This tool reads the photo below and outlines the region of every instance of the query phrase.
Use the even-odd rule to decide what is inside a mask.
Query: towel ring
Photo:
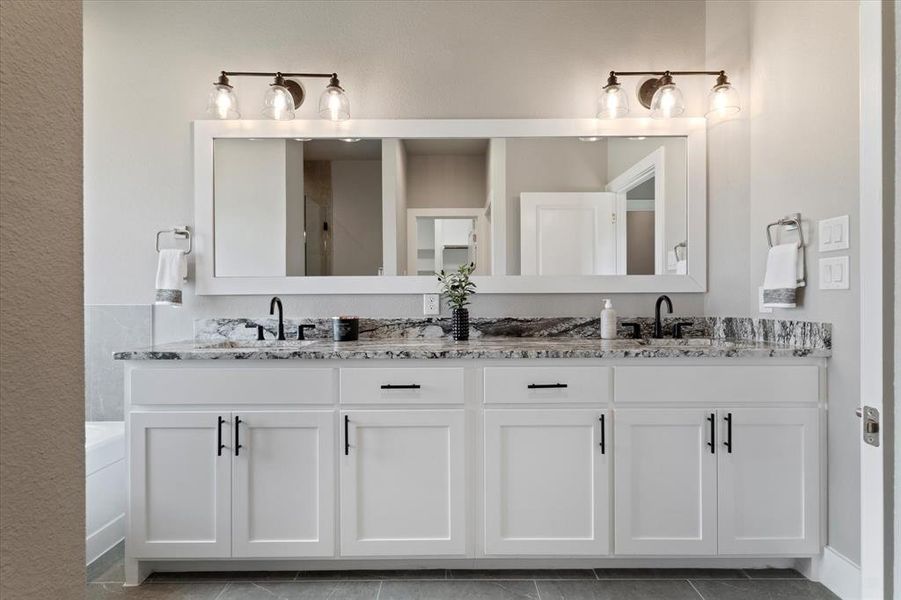
[[[191,254],[192,248],[192,237],[188,226],[179,227],[177,226],[166,230],[161,230],[156,233],[156,242],[155,246],[158,253],[160,252],[160,236],[165,233],[172,233],[176,239],[187,239],[188,243],[188,247],[185,251],[185,255]]]
[[[795,213],[795,214],[785,217],[767,225],[766,230],[766,234],[769,247],[775,246],[772,239],[771,228],[778,226],[797,228],[799,238],[798,245],[799,248],[804,248],[806,244],[804,240],[803,231],[801,221],[801,217],[799,213]]]

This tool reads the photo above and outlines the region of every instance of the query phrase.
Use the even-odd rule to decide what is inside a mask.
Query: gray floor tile
[[[448,578],[460,580],[506,580],[561,579],[596,579],[594,572],[590,569],[511,569],[486,570],[482,569],[460,570],[448,570]]]
[[[761,580],[727,581],[700,580],[691,582],[700,593],[705,600],[839,600],[837,596],[820,584],[803,579],[796,580]]]
[[[611,568],[607,569],[594,569],[598,579],[639,579],[643,580],[656,579],[748,579],[741,569],[648,569],[626,568]]]
[[[794,569],[765,568],[767,569],[743,569],[744,573],[751,579],[806,579],[803,575]]]
[[[688,582],[683,580],[650,580],[646,581],[630,580],[603,580],[599,581],[537,581],[541,600],[700,600],[700,596]]]
[[[248,582],[293,581],[296,575],[296,571],[224,571],[218,572],[213,571],[209,572],[155,572],[148,577],[144,584],[177,583],[204,582]]]
[[[296,581],[313,580],[384,580],[390,579],[397,580],[425,579],[430,580],[443,580],[447,577],[445,569],[412,569],[408,570],[348,570],[300,571],[296,577]]]
[[[120,583],[93,583],[87,585],[86,594],[86,600],[118,600],[122,599],[133,600],[215,600],[226,587],[225,583],[195,583],[173,584],[145,585],[134,587],[125,587]]]
[[[539,598],[534,581],[384,581],[379,596],[379,600],[535,600]]]
[[[379,591],[380,581],[341,581],[321,582],[305,581],[307,582],[287,582],[231,583],[217,600],[370,600],[377,600]]]

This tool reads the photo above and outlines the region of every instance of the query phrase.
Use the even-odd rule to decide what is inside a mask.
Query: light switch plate
[[[819,258],[819,289],[828,290],[845,289],[849,289],[850,276],[849,267],[849,256],[839,256],[841,257]]]
[[[848,215],[836,217],[819,221],[818,226],[819,252],[825,252],[847,249],[849,248],[849,239],[850,231]]]
[[[423,314],[427,316],[434,316],[440,314],[440,298],[439,294],[423,294]]]
[[[760,286],[758,289],[758,313],[772,313],[774,308],[764,306],[764,287]]]

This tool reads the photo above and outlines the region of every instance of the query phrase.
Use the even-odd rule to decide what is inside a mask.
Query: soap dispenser
[[[617,339],[617,315],[610,299],[605,299],[604,308],[601,313],[601,320],[600,331],[602,339]]]

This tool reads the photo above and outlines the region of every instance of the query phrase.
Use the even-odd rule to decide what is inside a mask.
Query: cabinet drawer
[[[615,395],[617,403],[628,402],[714,402],[718,404],[755,401],[816,403],[818,399],[818,368],[814,365],[797,366],[701,366],[615,367]]]
[[[605,403],[610,402],[611,392],[611,369],[603,367],[553,367],[489,367],[484,369],[485,385],[485,402],[490,404],[503,403],[537,403],[554,402]]]
[[[464,400],[464,368],[347,368],[340,370],[340,403],[348,404],[462,404]]]
[[[220,405],[250,403],[279,404],[332,404],[334,400],[334,373],[332,369],[316,368],[174,368],[170,369],[133,369],[130,376],[131,402],[136,405],[207,404]]]

